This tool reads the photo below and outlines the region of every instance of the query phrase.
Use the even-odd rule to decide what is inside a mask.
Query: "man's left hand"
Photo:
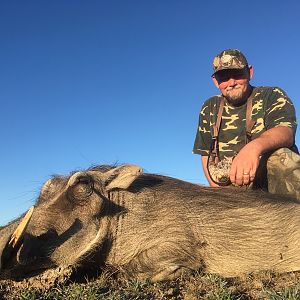
[[[251,147],[251,143],[242,148],[241,150],[233,160],[230,172],[230,179],[232,184],[240,186],[245,185],[249,185],[253,181],[255,177],[256,171],[258,167],[260,159],[260,152],[255,149],[255,147]]]
[[[279,127],[272,128],[266,131],[259,137],[253,140],[244,146],[237,155],[233,161],[230,172],[230,179],[233,185],[239,185],[237,186],[247,185],[253,181],[258,167],[261,155],[270,151],[278,149],[282,147],[292,147],[294,140],[294,130],[291,128],[283,126],[277,126]]]

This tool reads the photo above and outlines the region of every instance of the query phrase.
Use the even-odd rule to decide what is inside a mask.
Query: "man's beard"
[[[243,90],[239,88],[238,87],[239,91],[234,93],[235,94],[227,95],[225,96],[226,100],[231,104],[234,106],[239,106],[245,103],[247,99],[246,94],[246,93],[242,91]],[[238,88],[233,88],[236,89]]]

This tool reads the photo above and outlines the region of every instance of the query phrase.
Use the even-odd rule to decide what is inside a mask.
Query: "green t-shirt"
[[[253,87],[252,112],[252,118],[255,122],[251,131],[252,135],[252,139],[259,137],[262,133],[271,128],[282,126],[293,128],[295,134],[297,126],[294,106],[292,102],[284,91],[277,87]],[[225,98],[224,106],[219,134],[219,150],[220,158],[228,157],[234,157],[241,149],[245,145],[246,125],[246,103],[237,107],[230,105]],[[209,150],[212,142],[212,127],[216,123],[220,100],[222,96],[220,95],[209,98],[202,107],[199,117],[199,122],[193,150],[193,153],[200,154],[205,156],[209,154]],[[297,147],[294,145],[291,149],[297,152]]]

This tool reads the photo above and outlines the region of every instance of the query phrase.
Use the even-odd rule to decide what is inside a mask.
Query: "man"
[[[228,178],[233,185],[241,186],[255,183],[255,187],[263,187],[267,185],[272,192],[279,193],[289,193],[298,198],[300,183],[300,157],[295,142],[296,123],[295,110],[292,102],[283,90],[277,87],[254,87],[250,84],[253,74],[253,67],[249,65],[246,58],[241,51],[234,49],[229,49],[223,51],[214,58],[212,79],[216,87],[220,90],[221,94],[210,98],[205,102],[200,113],[198,129],[194,145],[193,153],[201,154],[204,172],[211,186],[223,185],[212,174],[210,166],[215,168],[221,166],[220,162],[230,161]],[[279,165],[284,160],[284,165],[293,165],[292,173],[296,176],[292,180],[292,187],[285,187],[278,191],[274,182],[278,174],[270,167]],[[268,175],[263,175],[264,163],[268,165]],[[271,153],[275,154],[268,159]],[[268,161],[274,161],[275,156],[275,164]]]

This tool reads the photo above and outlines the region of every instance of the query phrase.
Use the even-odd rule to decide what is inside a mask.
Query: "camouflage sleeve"
[[[205,102],[200,112],[198,126],[195,140],[194,145],[193,152],[194,154],[198,154],[206,156],[209,154],[210,147],[212,139],[210,127],[210,105],[206,102]]]
[[[284,126],[292,128],[295,132],[297,127],[295,108],[292,102],[284,91],[279,88],[275,87],[272,91],[272,97],[270,97],[270,101],[266,110],[266,114],[265,123],[266,129],[268,129],[280,126]]]

